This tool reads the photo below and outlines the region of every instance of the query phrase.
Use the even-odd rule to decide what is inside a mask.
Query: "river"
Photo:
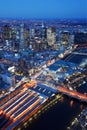
[[[47,111],[43,114],[29,126],[26,130],[67,130],[67,128],[70,124],[73,119],[87,106],[87,104],[79,101],[75,99],[70,98],[66,96],[63,96],[63,100],[59,102],[54,106]],[[87,56],[75,55],[71,54],[71,55],[65,58],[64,60],[66,61],[73,62],[77,64],[79,64],[84,60],[82,59],[86,59],[87,57]],[[87,83],[83,85],[78,88],[78,91],[84,93],[82,92],[86,92],[87,94]]]
[[[70,97],[64,96],[63,95],[63,100],[62,100],[59,102],[54,106],[47,111],[43,114],[29,126],[26,130],[67,130],[67,128],[70,124],[71,121],[81,112],[84,107],[85,109],[86,103],[82,103],[77,100],[69,98]]]

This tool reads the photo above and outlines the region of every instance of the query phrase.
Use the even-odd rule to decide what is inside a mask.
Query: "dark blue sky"
[[[0,0],[0,17],[5,18],[17,18],[15,17],[20,18],[22,17],[27,18],[87,18],[87,0]]]

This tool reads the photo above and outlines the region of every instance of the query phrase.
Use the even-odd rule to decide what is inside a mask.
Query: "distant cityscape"
[[[63,130],[87,130],[87,20],[61,20],[53,19],[55,20],[46,19],[42,20],[42,19],[31,20],[21,19],[1,19],[0,22],[0,130],[23,130],[27,128],[33,130],[32,127],[35,121],[47,111],[49,112],[51,108],[53,108],[62,102],[63,106],[63,98],[71,101],[71,107],[73,104],[73,102],[79,102],[79,104],[83,104],[83,108],[80,112],[79,108],[77,113],[76,110],[77,108],[73,109],[70,115],[68,125],[62,126],[54,126],[58,129]],[[75,110],[75,116],[71,116]],[[65,112],[68,105],[66,104]],[[72,108],[68,108],[69,112]],[[58,110],[61,114],[63,112]]]

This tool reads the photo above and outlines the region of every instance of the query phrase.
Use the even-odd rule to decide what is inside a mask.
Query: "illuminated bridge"
[[[87,95],[77,92],[73,90],[70,90],[65,87],[58,87],[58,91],[64,94],[77,99],[81,101],[87,102]]]
[[[85,44],[81,44],[78,46],[76,47],[79,49],[83,48],[87,48],[87,43]]]

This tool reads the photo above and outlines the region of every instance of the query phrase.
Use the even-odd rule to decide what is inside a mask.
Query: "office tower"
[[[20,42],[19,47],[20,49],[24,49],[25,48],[25,44],[24,33],[24,24],[21,24],[20,27]]]
[[[47,35],[46,36],[47,30],[45,25],[42,21],[41,32],[41,38],[45,39],[44,38],[46,39]]]
[[[30,28],[29,30],[29,34],[28,45],[28,46],[31,51],[34,47],[35,49],[35,29],[34,28]]]
[[[0,45],[3,45],[3,33],[1,29],[0,30]]]
[[[20,38],[20,34],[19,30],[17,30],[16,35],[16,40],[19,40]]]
[[[62,32],[61,35],[61,43],[64,45],[68,45],[69,43],[70,35],[68,31],[64,31],[66,32]]]
[[[12,27],[11,30],[11,38],[12,40],[16,40],[16,34],[17,30],[16,27]]]
[[[15,47],[16,37],[16,27],[12,26],[14,27],[11,27],[11,46],[13,49],[14,51]]]
[[[76,32],[78,33],[74,33],[74,43],[76,44],[80,44],[78,45],[83,44],[87,44],[87,33],[85,32]]]
[[[30,39],[34,39],[35,33],[35,29],[34,28],[30,28],[29,33],[29,35]]]
[[[25,40],[29,39],[29,29],[26,28],[28,27],[24,27],[24,38]]]
[[[69,40],[70,45],[74,44],[74,35],[72,33],[70,36],[70,42]]]
[[[3,28],[3,39],[5,40],[9,40],[11,37],[11,29],[9,25],[5,25]]]
[[[1,29],[0,30],[0,39],[4,38],[3,37],[3,33]]]
[[[30,40],[29,34],[29,30],[27,26],[24,26],[24,36],[25,48],[26,50],[29,46]]]
[[[49,46],[53,46],[56,42],[56,31],[54,27],[51,27],[47,29],[47,41]]]

